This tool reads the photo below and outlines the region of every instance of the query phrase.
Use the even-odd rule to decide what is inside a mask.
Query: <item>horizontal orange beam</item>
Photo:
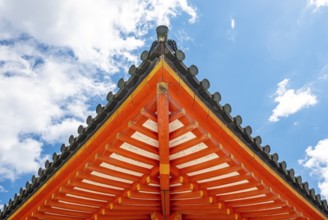
[[[208,134],[203,134],[205,135],[200,136],[185,142],[177,145],[173,147],[170,148],[170,153],[171,155],[187,149],[194,146],[199,144],[209,139],[209,138]]]
[[[291,219],[299,217],[296,213],[292,213],[288,214],[284,214],[276,215],[261,217],[251,217],[247,219],[249,220],[264,220],[262,219],[269,220],[278,220]]]
[[[136,154],[126,150],[119,148],[110,146],[105,149],[109,151],[109,152],[118,154],[131,159],[134,160],[138,161],[151,165],[156,166],[158,165],[158,161],[147,157],[141,156],[143,155]]]
[[[271,203],[261,204],[256,204],[247,206],[243,206],[234,208],[235,211],[238,212],[242,213],[245,212],[250,212],[263,210],[267,209],[280,208],[280,207],[285,205],[285,204],[278,200],[275,200],[275,201]]]
[[[170,192],[173,193],[178,193],[188,191],[192,191],[194,188],[194,184],[190,183],[187,183],[189,184],[185,184],[180,186],[172,187],[170,187]]]
[[[128,194],[128,198],[143,199],[158,200],[160,200],[161,199],[160,194],[143,193],[133,191],[129,191]]]
[[[259,186],[259,183],[255,182],[250,182],[248,183],[244,183],[236,185],[224,187],[216,189],[209,190],[210,193],[213,194],[217,194],[232,193],[238,191],[244,190],[252,188]]]
[[[265,203],[276,199],[277,197],[272,194],[268,194],[268,195],[262,197],[254,198],[245,199],[232,201],[226,202],[226,205],[230,207],[241,206],[256,204],[261,203]]]
[[[53,208],[45,206],[42,206],[38,208],[38,211],[45,213],[47,215],[51,213],[55,214],[56,215],[61,215],[74,218],[88,218],[92,216],[92,213],[90,212],[83,212],[66,210]]]
[[[218,186],[222,186],[228,184],[235,183],[244,180],[249,180],[253,178],[252,176],[246,173],[247,174],[241,174],[236,176],[228,177],[216,180],[214,180],[202,183],[199,183],[200,187],[204,188],[208,188]]]
[[[202,190],[199,190],[191,192],[176,194],[172,194],[171,197],[172,200],[189,199],[196,198],[200,198],[204,197],[204,191]]]
[[[149,211],[157,211],[161,209],[161,207],[159,206],[151,206],[135,205],[127,205],[115,204],[111,204],[110,207],[111,210],[126,210],[128,211],[133,210],[133,211],[135,210],[146,211],[144,212]]]
[[[136,199],[124,198],[120,198],[119,200],[119,204],[124,205],[131,205],[148,206],[160,206],[161,204],[160,200],[156,200]]]
[[[193,206],[192,208],[181,209],[180,207],[179,212],[184,215],[211,215],[209,214],[224,215],[228,216],[231,214],[231,210],[227,209],[221,209],[210,207],[204,207],[202,206],[197,208]]]
[[[243,168],[241,166],[237,165],[231,167],[227,167],[223,168],[208,172],[195,175],[190,177],[190,181],[196,181],[203,180],[219,176],[227,174],[234,172],[237,172],[242,170]]]
[[[90,206],[86,206],[82,204],[75,204],[60,202],[53,200],[55,201],[47,201],[46,200],[45,205],[49,207],[54,206],[52,207],[57,207],[65,209],[80,211],[90,212],[91,213],[95,213],[99,211],[99,208]]]
[[[174,112],[169,116],[169,121],[170,123],[174,121],[175,120],[180,119],[180,118],[185,116],[186,114],[185,110],[183,109],[178,110],[180,111]]]
[[[112,169],[108,169],[91,163],[86,163],[85,165],[85,169],[92,172],[93,171],[99,172],[100,173],[105,174],[109,176],[112,176],[127,180],[132,181],[137,181],[141,178],[139,177],[125,173],[118,171],[116,171]]]
[[[231,161],[231,157],[229,156],[224,156],[219,158],[210,160],[205,162],[196,164],[185,168],[180,169],[180,172],[183,173],[190,173],[201,170],[215,166],[225,163],[227,163]]]
[[[91,199],[93,199],[101,201],[112,201],[113,199],[113,197],[106,195],[98,194],[75,189],[66,187],[61,187],[59,192],[67,194],[70,194],[74,195]]]
[[[207,148],[191,154],[185,156],[171,161],[171,165],[175,166],[181,164],[195,160],[198,158],[200,158],[208,155],[214,153],[219,152],[221,150],[218,146],[217,148]]]
[[[281,207],[283,208],[271,209],[259,211],[251,211],[247,213],[242,213],[243,217],[259,217],[263,216],[263,218],[266,218],[266,216],[270,216],[280,214],[284,214],[294,212],[294,209],[291,207]]]
[[[128,170],[145,174],[149,174],[150,172],[150,170],[146,168],[133,165],[129,163],[123,162],[125,161],[118,160],[114,158],[106,157],[98,154],[95,158],[96,158],[97,161],[104,162],[118,167],[123,168]]]
[[[111,186],[118,187],[125,189],[126,188],[130,188],[131,186],[131,184],[118,181],[105,178],[93,175],[90,173],[88,174],[84,172],[80,172],[75,176],[78,178],[82,180],[84,179],[92,181],[103,184]]]
[[[196,122],[189,124],[182,127],[174,131],[169,134],[169,139],[171,140],[176,138],[186,133],[194,130],[198,128],[199,126],[200,125]]]
[[[122,190],[119,190],[106,187],[100,186],[95,185],[78,181],[70,181],[68,185],[68,186],[73,187],[78,187],[89,190],[95,191],[100,193],[111,194],[117,195],[118,194],[122,193]]]
[[[143,126],[141,126],[134,121],[130,121],[128,124],[128,127],[134,130],[135,131],[136,131],[145,135],[146,136],[156,140],[158,139],[158,134],[155,132]]]
[[[183,216],[183,220],[242,220],[242,218],[238,218],[237,216],[239,215],[222,215],[214,214],[196,215],[192,215],[188,214]]]
[[[113,209],[105,208],[107,209],[102,209],[101,214],[102,215],[107,216],[107,220],[108,218],[108,216],[117,216],[128,215],[132,216],[139,215],[149,214],[149,217],[152,212],[152,210],[138,210],[120,209]],[[116,207],[115,204],[114,206]]]
[[[203,198],[190,199],[180,200],[175,200],[171,202],[172,206],[178,207],[183,206],[194,205],[202,205],[211,204],[216,200],[212,197],[205,197]]]
[[[55,215],[47,214],[39,212],[32,212],[32,217],[35,217],[40,219],[53,220],[59,220],[57,219],[64,220],[85,220],[85,218],[69,217],[70,216]]]
[[[268,193],[266,192],[268,191],[262,190],[261,187],[257,187],[260,188],[259,190],[256,190],[244,192],[235,193],[226,195],[222,195],[218,196],[218,199],[221,201],[231,200],[236,199],[240,199],[250,197],[252,197],[257,196]]]
[[[146,184],[137,184],[136,190],[139,192],[143,191],[144,192],[154,193],[158,193],[160,192],[160,188],[159,187],[151,186],[150,186]]]
[[[66,196],[62,194],[58,193],[55,194],[54,193],[52,197],[53,201],[57,201],[59,200],[71,203],[73,203],[88,206],[101,207],[105,205],[107,203],[105,202],[97,201],[84,199],[72,197],[70,196]]]
[[[146,108],[142,108],[140,112],[141,114],[142,115],[146,118],[151,120],[155,123],[157,123],[157,118],[155,114],[151,112],[149,112]]]
[[[118,133],[116,136],[116,138],[120,140],[136,147],[142,149],[151,153],[158,154],[159,154],[159,150],[158,148],[148,144],[140,141],[136,139],[129,137],[128,137],[125,135]]]

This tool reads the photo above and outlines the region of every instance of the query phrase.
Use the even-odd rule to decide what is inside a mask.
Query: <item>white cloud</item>
[[[328,138],[319,141],[316,146],[309,146],[306,150],[306,158],[298,162],[307,168],[311,169],[311,173],[320,177],[320,181],[318,185],[322,195],[326,198],[328,198]]]
[[[187,14],[190,24],[196,21],[196,10],[188,4],[186,0],[154,1],[131,0],[125,1],[81,1],[73,0],[69,1],[61,0],[55,2],[36,0],[27,2],[15,0],[0,0],[0,39],[7,43],[0,44],[0,169],[1,182],[7,179],[14,179],[21,174],[35,172],[49,156],[44,154],[46,145],[66,141],[70,134],[76,134],[77,124],[83,124],[86,117],[95,111],[90,112],[90,107],[94,108],[95,104],[89,104],[94,100],[103,100],[107,92],[114,89],[115,85],[111,80],[111,75],[137,62],[136,50],[144,46],[146,35],[157,24],[170,24],[171,19],[183,13]],[[47,150],[52,152],[57,150]]]
[[[237,41],[236,40],[237,33],[236,30],[236,24],[235,19],[231,17],[230,20],[229,29],[227,31],[228,39],[232,41],[233,42]]]
[[[328,0],[308,0],[308,5],[311,6],[315,7],[316,8],[315,10],[319,9],[319,8],[324,6],[328,6]]]
[[[136,62],[137,56],[123,56],[128,52],[143,46],[144,42],[138,36],[144,34],[153,23],[169,25],[171,17],[175,17],[181,12],[185,12],[190,15],[189,22],[194,22],[196,18],[196,11],[187,4],[186,0],[169,0],[145,1],[139,0],[113,1],[101,0],[96,2],[92,1],[83,1],[73,0],[69,1],[61,0],[55,2],[38,0],[24,2],[17,0],[2,0],[3,7],[0,7],[0,14],[11,22],[20,29],[29,33],[40,41],[50,44],[70,47],[82,62],[91,62],[108,71],[113,71],[117,70],[111,55],[122,56],[131,61]]]
[[[235,20],[236,19],[232,18],[230,20],[230,25],[231,29],[235,29]]]
[[[317,104],[317,100],[316,96],[312,94],[311,89],[308,87],[301,88],[296,90],[294,89],[287,89],[287,84],[288,86],[289,79],[284,79],[284,80],[278,83],[278,89],[277,89],[275,94],[276,98],[273,100],[279,104],[273,109],[272,114],[269,119],[269,121],[274,122],[275,122],[279,121],[281,117],[287,117],[292,114],[294,114],[304,108]]]

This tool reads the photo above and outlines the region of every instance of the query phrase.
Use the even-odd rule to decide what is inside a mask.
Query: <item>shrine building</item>
[[[133,64],[129,70],[130,78],[126,81],[122,78],[118,83],[119,90],[115,94],[109,91],[106,106],[98,105],[96,109],[97,115],[87,117],[87,126],[78,126],[78,136],[69,136],[69,145],[62,145],[60,154],[54,153],[51,161],[46,161],[45,168],[40,168],[37,176],[33,176],[4,207],[0,214],[0,219],[17,220],[173,220],[298,220],[315,220],[328,219],[327,201],[322,199],[300,176],[295,176],[294,169],[287,169],[286,162],[280,161],[276,153],[270,153],[270,146],[261,146],[261,137],[252,135],[252,127],[243,125],[241,116],[230,116],[231,108],[229,104],[221,105],[219,92],[212,94],[208,91],[210,84],[206,79],[200,80],[196,77],[198,70],[194,64],[188,67],[183,63],[185,55],[177,46],[176,41],[168,39],[168,28],[160,25],[157,29],[157,39],[151,46],[150,50],[141,54],[141,64],[137,67]]]

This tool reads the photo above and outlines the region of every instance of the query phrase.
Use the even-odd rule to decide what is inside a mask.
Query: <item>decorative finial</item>
[[[163,25],[161,25],[157,27],[156,30],[157,34],[158,42],[163,42],[167,41],[168,33],[169,30],[167,26]]]

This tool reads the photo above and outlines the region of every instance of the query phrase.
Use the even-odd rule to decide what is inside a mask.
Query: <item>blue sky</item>
[[[210,92],[220,91],[222,98],[221,104],[229,103],[232,107],[232,115],[240,114],[243,118],[243,126],[250,125],[253,129],[253,136],[261,135],[263,145],[269,144],[273,152],[277,152],[282,160],[299,175],[326,198],[328,198],[328,43],[328,0],[255,1],[220,1],[180,0],[144,2],[139,0],[86,2],[61,0],[52,3],[38,0],[26,2],[18,1],[0,0],[0,204],[0,208],[18,192],[51,154],[59,151],[61,143],[66,143],[69,135],[75,134],[79,124],[84,124],[87,116],[95,114],[95,108],[98,103],[104,103],[107,92],[116,89],[116,84],[119,78],[128,77],[127,70],[130,65],[140,63],[139,56],[143,50],[148,49],[155,38],[155,27],[159,24],[167,24],[170,29],[169,38],[176,40],[178,47],[186,53],[186,66],[194,64],[199,68],[199,79],[208,78],[211,83]]]

